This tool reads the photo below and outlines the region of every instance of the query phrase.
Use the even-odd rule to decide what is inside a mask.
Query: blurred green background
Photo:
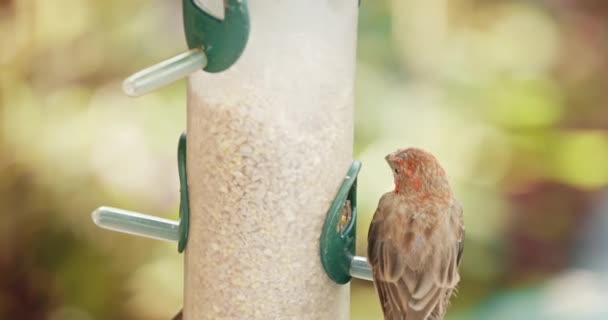
[[[434,152],[447,169],[465,209],[467,232],[461,288],[446,319],[549,319],[553,320],[608,319],[608,151],[608,58],[608,2],[599,0],[548,0],[528,1],[494,0],[364,0],[361,6],[356,91],[356,157],[366,163],[360,177],[359,250],[363,255],[368,224],[380,195],[391,188],[391,176],[382,157],[398,147],[418,146]],[[99,230],[91,223],[90,212],[99,205],[116,206],[176,218],[178,205],[178,185],[175,150],[178,136],[185,127],[185,81],[181,82],[134,100],[121,94],[120,84],[124,76],[184,50],[180,2],[163,0],[101,1],[74,0],[0,0],[0,319],[151,319],[167,320],[181,305],[182,257],[176,253],[176,245]],[[352,288],[352,319],[380,319],[380,311],[371,283],[354,280]]]

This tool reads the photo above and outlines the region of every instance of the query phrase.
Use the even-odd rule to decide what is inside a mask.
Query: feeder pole
[[[246,50],[234,66],[221,73],[194,72],[188,79],[187,142],[187,171],[190,200],[190,223],[185,258],[184,319],[189,320],[220,319],[330,319],[345,320],[349,318],[350,285],[336,285],[324,272],[319,255],[319,240],[326,214],[352,160],[353,132],[353,99],[358,3],[354,0],[257,0],[250,1],[251,31]]]

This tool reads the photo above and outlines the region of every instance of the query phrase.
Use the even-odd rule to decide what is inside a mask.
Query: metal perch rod
[[[176,242],[179,240],[179,222],[145,214],[116,208],[103,206],[96,209],[92,214],[92,218],[95,224],[103,228],[124,233],[150,238]],[[366,257],[358,256],[352,257],[350,268],[350,275],[355,278],[372,281],[372,271]]]
[[[352,277],[360,279],[369,281],[373,281],[373,276],[372,272],[371,267],[366,257],[358,256],[354,256],[351,261],[350,268],[349,272]]]
[[[173,220],[165,219],[149,215],[121,209],[109,207],[98,207],[92,214],[92,218],[95,224],[103,228],[124,233],[136,235],[144,237],[175,242],[179,240],[179,222]]]
[[[169,84],[173,82],[186,77],[192,73],[203,68],[207,65],[207,58],[203,50],[199,48],[195,48],[140,71],[127,78],[123,83],[123,92],[130,96],[139,96]]]

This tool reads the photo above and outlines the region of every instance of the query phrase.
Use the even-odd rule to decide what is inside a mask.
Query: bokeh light
[[[591,320],[607,318],[608,261],[605,257],[608,207],[605,187],[608,182],[608,111],[604,106],[608,93],[608,3],[589,0],[578,1],[362,0],[360,15],[356,89],[355,157],[364,163],[359,182],[360,214],[358,229],[358,253],[365,254],[367,228],[380,196],[391,188],[392,179],[383,157],[395,149],[414,145],[430,150],[444,164],[464,208],[467,231],[461,286],[446,319],[521,319]],[[90,212],[100,204],[130,208],[171,218],[177,217],[179,194],[176,163],[177,138],[186,125],[184,81],[135,100],[120,93],[120,80],[131,73],[184,50],[180,3],[175,1],[0,0],[0,319],[168,319],[181,305],[183,264],[173,245],[98,230],[90,221]],[[380,308],[371,282],[353,281],[351,319],[380,319]]]

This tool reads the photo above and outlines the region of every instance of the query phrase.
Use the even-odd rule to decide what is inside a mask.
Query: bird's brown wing
[[[462,207],[458,201],[454,199],[454,201],[448,213],[450,226],[446,229],[452,233],[451,241],[448,243],[447,250],[453,252],[448,254],[450,258],[454,253],[457,259],[449,258],[449,268],[446,272],[447,275],[443,281],[447,286],[445,293],[440,299],[428,320],[442,320],[449,305],[450,299],[455,290],[459,280],[458,268],[460,265],[464,248],[464,243],[465,231],[463,213]]]
[[[177,314],[171,319],[174,320],[182,320],[183,316],[183,310],[184,309],[180,310],[178,314]]]
[[[454,200],[447,213],[444,229],[445,234],[440,238],[443,243],[434,243],[437,250],[433,253],[434,267],[436,271],[436,282],[438,286],[454,288],[457,284],[459,280],[458,268],[464,248],[464,224],[462,207],[458,201]]]
[[[447,246],[432,243],[432,239],[414,233],[401,215],[389,211],[396,206],[383,203],[392,200],[384,196],[381,200],[370,227],[368,238],[368,257],[373,270],[374,280],[384,314],[385,320],[427,320],[432,313],[438,315],[440,320],[445,312],[446,303],[444,303],[459,280],[457,271],[458,247],[456,234],[447,237],[454,244]],[[420,261],[425,268],[415,270],[410,266],[418,264]],[[416,240],[405,241],[409,233]],[[430,255],[426,256],[423,251],[431,249]]]
[[[403,268],[398,265],[400,259],[394,259],[398,254],[391,245],[381,240],[371,246],[375,248],[369,252],[369,259],[372,266],[375,285],[379,296],[382,309],[384,314],[385,320],[400,320],[407,309],[407,302],[410,298],[409,294],[409,290],[403,290],[398,287],[404,283],[399,282]],[[375,232],[370,229],[371,233]]]
[[[459,267],[464,249],[465,233],[465,229],[463,211],[462,207],[456,199],[452,208],[453,212],[456,217],[456,221],[458,225],[458,233],[459,231],[458,237],[459,241],[458,242],[458,249],[457,264]]]

